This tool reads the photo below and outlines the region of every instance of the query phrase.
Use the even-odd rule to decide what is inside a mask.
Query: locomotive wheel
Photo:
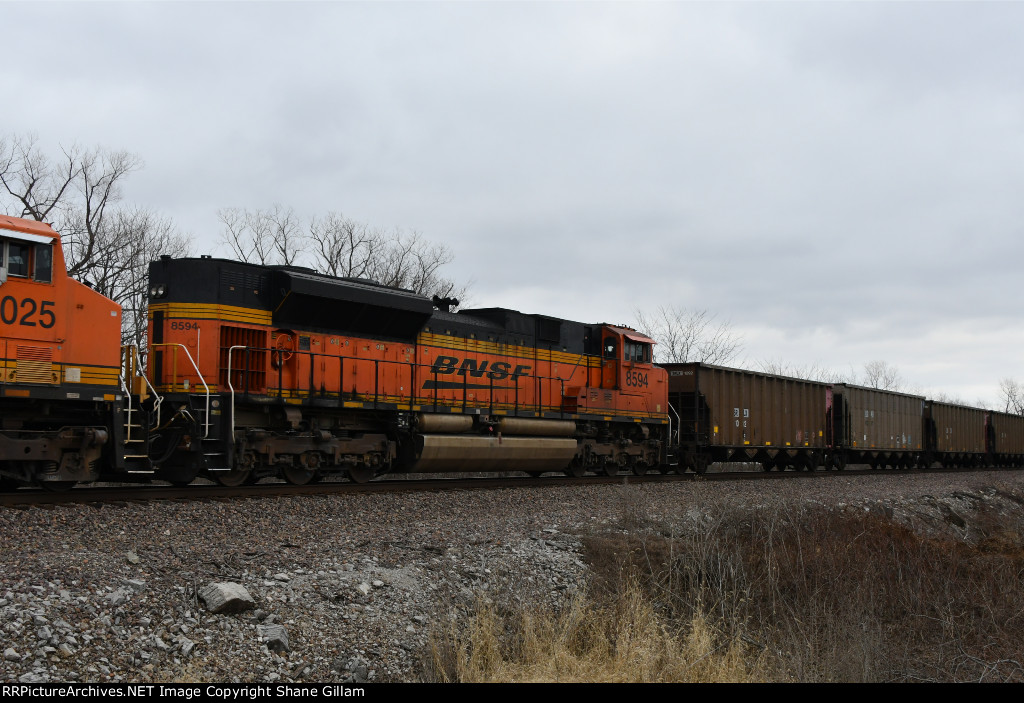
[[[282,469],[282,473],[286,481],[294,485],[304,485],[309,483],[314,477],[316,470],[305,467],[300,467],[290,466]]]
[[[642,476],[648,473],[650,467],[645,464],[641,461],[637,461],[631,468],[632,472],[635,476]]]
[[[375,473],[372,467],[365,465],[360,465],[349,469],[348,473],[349,479],[355,483],[362,484],[366,483],[374,478]]]
[[[198,467],[194,466],[179,465],[172,467],[163,467],[155,476],[161,480],[165,480],[177,487],[183,487],[188,485],[198,476]]]
[[[546,472],[538,471],[528,471],[524,473],[533,478],[539,478]]]
[[[22,484],[18,480],[6,477],[0,477],[0,491],[13,491],[17,489]]]
[[[706,457],[700,456],[695,459],[694,468],[695,473],[702,475],[706,473],[709,467],[709,463]]]
[[[41,481],[40,486],[45,490],[52,493],[61,493],[69,490],[78,482],[74,481]]]
[[[582,478],[586,473],[586,469],[582,463],[574,460],[573,463],[565,470],[565,474],[570,477],[577,478]]]
[[[247,483],[252,472],[250,468],[246,468],[234,467],[231,471],[220,473],[215,476],[216,481],[222,485],[228,487],[237,487]]]
[[[605,476],[610,477],[614,477],[618,475],[619,471],[619,467],[616,463],[612,461],[608,461],[601,467],[601,471]]]

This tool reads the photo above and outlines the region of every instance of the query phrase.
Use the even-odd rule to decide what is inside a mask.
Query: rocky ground
[[[982,505],[998,510],[1022,510],[1010,492],[1024,490],[1024,472],[997,471],[952,475],[831,476],[814,480],[542,488],[187,502],[161,502],[23,509],[0,508],[0,680],[8,682],[168,682],[417,681],[431,636],[447,629],[480,598],[513,603],[557,604],[586,582],[580,536],[694,519],[724,500],[756,507],[790,499],[881,511],[922,530],[944,530],[970,540],[969,513]],[[238,612],[212,612],[210,585],[224,583],[240,585],[252,600]]]

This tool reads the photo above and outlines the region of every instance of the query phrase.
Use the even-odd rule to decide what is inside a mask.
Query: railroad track
[[[326,481],[304,485],[294,485],[283,482],[272,482],[232,487],[211,483],[197,483],[182,487],[166,485],[84,485],[62,492],[23,488],[12,492],[0,492],[0,506],[19,507],[71,504],[103,504],[165,500],[222,500],[294,496],[464,490],[486,490],[529,487],[648,484],[693,481],[778,480],[793,480],[834,477],[876,476],[883,473],[901,474],[920,473],[956,473],[961,470],[940,468],[902,470],[888,469],[875,470],[849,468],[842,471],[787,471],[783,472],[741,471],[711,471],[707,473],[659,474],[573,477],[555,475],[542,477],[464,477],[417,479],[390,479],[359,483],[340,481]]]

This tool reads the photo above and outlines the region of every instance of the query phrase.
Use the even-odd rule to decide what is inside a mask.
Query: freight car
[[[711,462],[759,462],[763,469],[842,469],[851,463],[875,468],[927,468],[937,463],[952,468],[991,466],[1024,466],[1024,417],[933,401],[920,396],[845,384],[830,384],[698,363],[664,365],[669,374],[669,404],[680,420],[670,440],[681,467],[703,472]]]
[[[812,469],[834,460],[825,443],[827,385],[817,382],[698,363],[664,365],[669,374],[669,403],[678,415],[678,435],[674,440],[679,467],[703,473],[712,462],[758,462],[765,470],[793,468]]]

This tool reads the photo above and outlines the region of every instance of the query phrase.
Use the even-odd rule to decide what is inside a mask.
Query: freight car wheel
[[[566,475],[573,478],[582,478],[586,473],[586,469],[582,462],[578,460],[574,460],[565,471]]]
[[[363,464],[349,469],[348,473],[349,477],[354,483],[363,484],[368,482],[375,477],[374,469],[370,466]]]
[[[215,476],[217,482],[226,487],[237,487],[247,483],[252,472],[249,467],[242,468],[237,467],[227,472],[220,473]]]
[[[289,466],[282,469],[282,474],[287,482],[294,485],[304,485],[311,482],[317,470],[304,467]]]

